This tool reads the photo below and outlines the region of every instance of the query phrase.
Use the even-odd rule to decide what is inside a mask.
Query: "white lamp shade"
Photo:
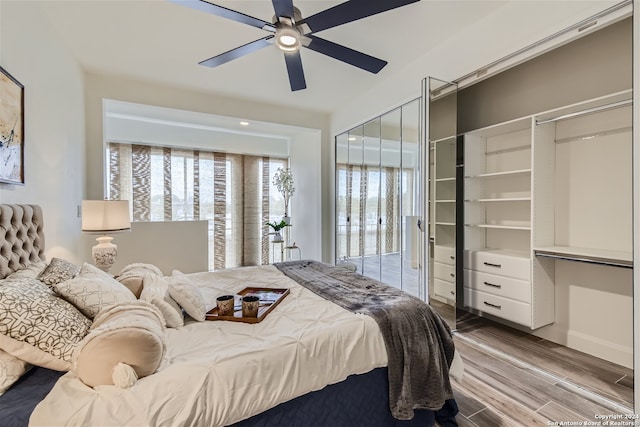
[[[93,232],[110,233],[129,230],[131,226],[130,220],[129,203],[127,200],[84,200],[82,203],[82,231],[89,232]]]

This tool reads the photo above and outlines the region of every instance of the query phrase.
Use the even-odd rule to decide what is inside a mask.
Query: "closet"
[[[551,341],[627,367],[633,367],[633,178],[631,62],[632,21],[629,17],[621,20],[477,83],[458,89],[458,157],[463,156],[458,168],[464,171],[458,180],[455,229],[457,266],[463,270],[456,276],[457,318],[469,313],[479,315]]]
[[[632,267],[632,212],[631,129],[630,90],[466,133],[464,137],[464,306],[535,330],[555,321],[556,261],[573,261],[624,268]],[[570,268],[579,269],[581,265],[573,264]]]

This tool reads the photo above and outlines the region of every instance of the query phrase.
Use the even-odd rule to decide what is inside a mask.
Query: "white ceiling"
[[[32,0],[37,4],[56,35],[87,72],[114,75],[225,96],[331,114],[355,109],[368,110],[373,93],[414,94],[421,78],[428,75],[456,78],[592,15],[616,3],[619,0],[425,0],[318,33],[321,37],[390,62],[379,74],[375,75],[307,49],[302,49],[302,57],[308,89],[295,92],[290,91],[283,54],[274,45],[212,69],[197,64],[201,61],[267,35],[265,31],[164,0]],[[223,1],[209,0],[223,6],[268,21],[274,16],[271,0],[247,0]],[[341,1],[293,0],[304,16],[309,16],[343,2]]]
[[[41,9],[64,44],[87,71],[128,77],[229,96],[330,113],[350,99],[398,71],[415,58],[508,2],[504,1],[425,0],[318,33],[321,37],[390,62],[379,74],[375,75],[307,49],[301,51],[307,83],[306,90],[291,93],[282,53],[274,45],[213,69],[198,65],[198,62],[267,35],[265,31],[163,0],[50,0],[40,2]],[[217,1],[219,5],[268,21],[273,17],[273,8],[270,0]],[[296,0],[295,4],[306,17],[340,3],[336,1]]]

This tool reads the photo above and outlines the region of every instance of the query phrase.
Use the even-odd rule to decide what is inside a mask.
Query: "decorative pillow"
[[[99,311],[106,307],[123,302],[130,302],[136,300],[135,296],[123,285],[110,276],[109,274],[88,263],[84,263],[79,273],[75,278],[59,283],[54,284],[52,287],[55,292],[74,305],[85,315],[91,319],[93,319]]]
[[[163,276],[163,275],[160,269],[154,265],[143,263],[133,263],[124,267],[118,275],[117,280],[124,285],[138,298],[140,298],[144,283],[143,284],[143,279],[146,274],[150,274],[156,276]]]
[[[180,327],[184,325],[184,316],[182,310],[176,302],[168,293],[168,282],[164,277],[150,274],[144,275],[144,286],[139,299],[149,302],[159,309],[165,320],[167,327],[172,328]]]
[[[41,366],[55,370],[64,371],[70,368],[73,352],[76,345],[87,334],[92,322],[84,316],[72,305],[57,296],[44,284],[36,279],[23,279],[4,282],[0,288],[0,348],[12,355],[31,364]]]
[[[168,291],[170,296],[184,309],[187,314],[197,321],[205,321],[206,309],[203,295],[195,284],[184,274],[178,270],[174,270],[171,277],[169,279],[169,287]]]
[[[1,350],[0,351],[0,395],[1,395],[24,374],[31,368],[31,365]]]
[[[47,267],[47,263],[44,261],[37,261],[24,268],[13,273],[4,278],[5,281],[20,279],[34,279]]]
[[[154,373],[158,368],[164,356],[166,348],[163,326],[164,320],[157,308],[144,301],[136,301],[111,307],[100,312],[96,317],[90,332],[77,347],[74,356],[73,371],[79,379],[90,387],[113,384],[123,388],[131,386],[137,379]]]
[[[36,277],[41,281],[50,286],[54,285],[73,278],[79,274],[81,267],[59,258],[53,258],[47,267]]]
[[[144,283],[143,282],[143,277],[139,276],[133,276],[121,277],[119,276],[115,279],[119,282],[132,292],[136,298],[140,298],[143,288]]]

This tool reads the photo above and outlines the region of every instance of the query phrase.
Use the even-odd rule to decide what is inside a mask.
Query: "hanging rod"
[[[632,98],[627,100],[621,101],[601,106],[591,108],[571,113],[548,119],[542,120],[536,120],[536,124],[539,125],[552,122],[563,120],[580,116],[608,110],[632,104]]]
[[[567,255],[561,255],[539,252],[534,253],[536,256],[545,257],[569,261],[581,262],[594,264],[608,266],[626,268],[633,268],[633,263],[622,261],[605,260],[594,258],[577,256]]]

